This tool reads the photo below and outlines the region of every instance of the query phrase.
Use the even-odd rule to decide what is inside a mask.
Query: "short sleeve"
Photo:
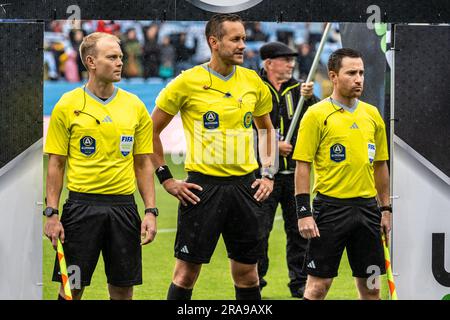
[[[186,73],[184,72],[178,76],[168,83],[166,87],[161,91],[156,99],[156,105],[158,108],[171,115],[176,115],[180,110],[187,100],[188,95],[187,94],[186,85],[184,82],[186,77]]]
[[[272,96],[270,90],[258,76],[259,90],[259,98],[255,106],[255,111],[254,109],[253,115],[257,117],[267,114],[271,112],[273,107]]]
[[[45,146],[43,151],[48,154],[54,154],[67,156],[68,154],[69,141],[70,135],[68,122],[67,115],[67,109],[61,102],[63,98],[61,98],[55,106],[52,112],[48,129]]]
[[[292,158],[295,160],[298,160],[308,162],[313,162],[320,142],[320,135],[321,129],[314,113],[309,108],[304,115],[300,123],[296,144]]]
[[[148,154],[153,153],[153,123],[148,111],[143,102],[139,100],[139,108],[138,112],[139,118],[139,123],[136,129],[135,134],[135,141],[133,149],[133,154]]]
[[[378,110],[378,109],[375,110],[376,114],[375,118],[376,122],[375,141],[376,147],[376,152],[375,156],[374,161],[384,161],[389,159],[388,149],[387,144],[387,140],[386,129],[384,121],[381,116]]]

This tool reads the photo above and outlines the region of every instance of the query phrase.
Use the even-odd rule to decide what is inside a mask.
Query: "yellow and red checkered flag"
[[[387,274],[387,278],[391,299],[392,300],[398,300],[398,296],[397,296],[395,284],[391,266],[391,262],[389,250],[384,232],[382,234],[382,239],[384,250],[386,269]]]
[[[72,296],[68,277],[66,262],[65,258],[62,244],[60,240],[61,239],[58,239],[57,246],[57,253],[62,281],[63,286],[66,300],[72,300]]]

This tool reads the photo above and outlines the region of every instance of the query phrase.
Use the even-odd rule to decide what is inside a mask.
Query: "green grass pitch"
[[[154,242],[143,247],[143,285],[134,287],[134,299],[143,300],[161,300],[166,298],[167,290],[171,280],[175,260],[173,253],[177,215],[177,200],[166,192],[155,180],[156,199],[160,214],[157,221],[158,233]],[[201,273],[193,292],[192,299],[215,300],[234,300],[234,289],[224,244],[221,238],[209,264],[203,265]],[[263,299],[275,299],[280,300],[291,299],[289,290],[287,286],[288,278],[285,254],[286,240],[279,208],[270,238],[269,249],[270,266],[266,278],[268,285],[263,289],[262,294]],[[358,299],[358,296],[347,259],[344,253],[339,270],[339,276],[335,278],[327,299]],[[56,254],[48,240],[44,235],[43,240],[43,297],[47,300],[53,300],[57,298],[59,284],[52,282],[51,277]],[[96,300],[109,300],[103,262],[100,257],[90,286],[86,288],[83,299]],[[168,157],[167,162],[176,178],[185,178],[185,173],[182,165],[173,164]],[[385,275],[381,278],[382,292],[382,299],[388,299],[388,291]],[[137,190],[135,196],[140,212],[143,212],[143,205]],[[60,202],[62,206],[67,195],[67,190],[64,188]],[[44,157],[44,185],[46,179],[47,157]]]

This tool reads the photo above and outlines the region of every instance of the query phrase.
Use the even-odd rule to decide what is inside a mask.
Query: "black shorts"
[[[365,199],[367,198],[337,199],[318,194],[313,202],[313,214],[320,233],[320,237],[309,240],[304,268],[307,274],[323,278],[332,278],[337,276],[342,253],[346,247],[349,262],[355,278],[368,278],[376,273],[385,274],[385,262],[380,230],[381,216],[375,198]]]
[[[194,263],[209,263],[220,236],[222,234],[227,250],[229,258],[244,264],[255,264],[262,255],[262,239],[264,235],[264,224],[262,206],[253,196],[258,188],[252,189],[251,185],[255,180],[254,174],[237,177],[213,177],[194,172],[189,172],[187,182],[198,184],[202,187],[204,191],[190,189],[202,200],[195,205],[189,203],[186,207],[180,203],[178,213],[178,222],[175,246],[175,257],[181,260]]]
[[[140,237],[140,229],[141,221],[133,195],[101,195],[70,192],[69,197],[64,205],[61,220],[65,234],[65,241],[63,246],[67,267],[80,273],[81,286],[88,286],[90,282],[101,251],[103,256],[108,284],[120,287],[127,287],[142,284],[142,271]],[[56,258],[53,276],[53,281],[61,282],[58,260]],[[69,277],[77,280],[77,275],[71,275],[69,271]]]

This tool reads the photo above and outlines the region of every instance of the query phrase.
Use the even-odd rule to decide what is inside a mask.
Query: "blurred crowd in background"
[[[93,20],[81,21],[78,25],[74,25],[73,21],[61,20],[46,22],[44,40],[45,80],[63,80],[71,82],[83,81],[87,76],[86,70],[82,64],[79,55],[79,47],[85,35],[98,31],[114,34],[121,39],[121,45],[124,56],[123,77],[127,79],[136,78],[147,80],[165,81],[178,75],[181,71],[210,60],[210,51],[204,35],[205,21],[176,21],[170,22]],[[276,41],[283,42],[299,53],[294,76],[298,78],[306,79],[313,60],[324,29],[324,23],[286,23],[264,22],[245,22],[247,36],[244,67],[259,71],[262,65],[259,55],[259,48],[267,42]],[[329,54],[341,46],[338,24],[332,24],[332,30],[322,53],[316,81],[326,81],[326,64]]]

